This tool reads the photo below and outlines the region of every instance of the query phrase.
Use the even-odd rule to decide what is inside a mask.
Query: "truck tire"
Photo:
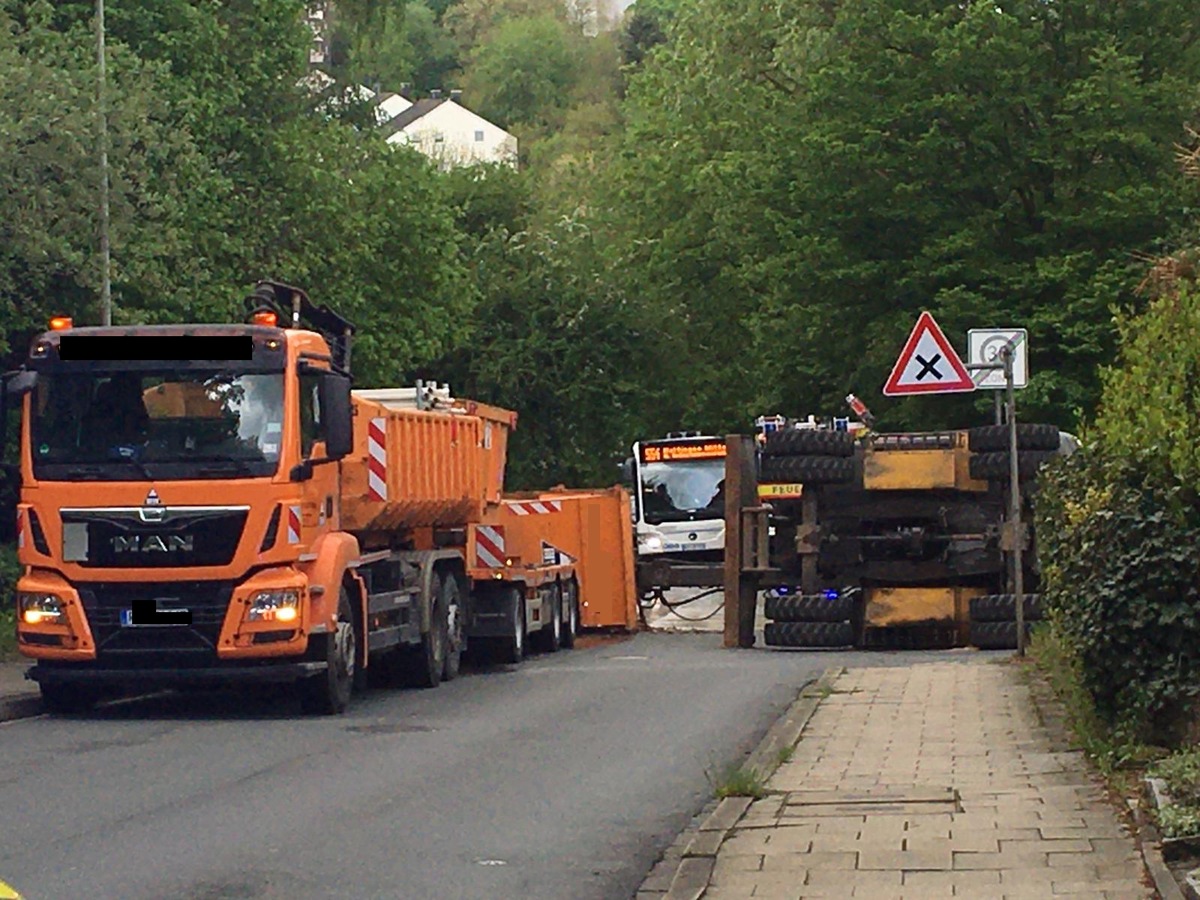
[[[498,640],[496,648],[496,656],[499,662],[510,664],[519,664],[525,658],[526,630],[526,618],[525,601],[522,590],[516,587],[510,586],[505,589],[505,604],[508,608],[510,634]]]
[[[562,598],[559,585],[555,583],[550,590],[549,614],[538,634],[538,644],[541,651],[548,653],[557,652],[562,645]]]
[[[465,648],[464,612],[462,591],[459,579],[455,573],[447,573],[443,582],[441,596],[442,604],[446,612],[445,646],[443,653],[442,681],[450,681],[456,678],[460,672],[462,655]]]
[[[767,483],[836,484],[850,482],[854,476],[853,459],[828,456],[777,456],[763,458],[760,467],[760,481]]]
[[[764,641],[769,646],[794,647],[846,647],[855,645],[855,629],[850,621],[842,622],[775,622],[767,623],[764,628]]]
[[[1043,451],[1057,451],[1060,446],[1059,429],[1055,425],[1036,423],[1017,423],[1017,442],[1018,450]],[[1010,446],[1009,425],[989,425],[970,429],[968,433],[968,444],[970,452],[1007,452]]]
[[[441,682],[446,660],[448,619],[448,611],[444,599],[446,580],[454,581],[453,575],[435,572],[431,586],[431,601],[429,629],[421,636],[421,642],[409,651],[409,682],[412,687],[433,688]]]
[[[1009,594],[986,595],[971,598],[969,602],[970,618],[972,622],[1016,622],[1016,594]],[[1024,594],[1023,612],[1025,621],[1035,621],[1043,618],[1042,596],[1035,594]]]
[[[829,600],[822,594],[796,594],[794,595],[768,595],[765,600],[764,612],[766,618],[780,622],[842,622],[852,619],[854,614],[854,598],[845,594]]]
[[[970,642],[972,646],[981,649],[1017,649],[1017,629],[1015,620],[1003,622],[970,622]],[[1031,623],[1026,623],[1026,640],[1031,630]]]
[[[1009,454],[1002,452],[989,452],[985,453],[972,454],[969,459],[969,473],[972,478],[990,481],[1005,481],[1010,477],[1009,466]],[[1024,481],[1032,480],[1042,465],[1057,455],[1054,451],[1018,451],[1018,479]]]
[[[327,664],[325,671],[301,681],[299,687],[301,707],[306,714],[335,715],[344,712],[350,702],[357,666],[357,629],[349,594],[344,584],[339,592],[337,628],[333,634],[323,634],[312,637],[318,644],[317,658]]]
[[[814,456],[848,457],[854,454],[854,437],[848,432],[823,429],[796,429],[792,428],[773,432],[767,435],[763,448],[764,456],[775,457],[805,455]]]
[[[578,582],[572,577],[564,583],[562,595],[562,647],[569,649],[574,647],[579,628],[579,599]]]
[[[94,688],[82,685],[63,683],[39,683],[43,707],[46,712],[57,714],[81,713],[90,711],[100,699],[100,693]]]

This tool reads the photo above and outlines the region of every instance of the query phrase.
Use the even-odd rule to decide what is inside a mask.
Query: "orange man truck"
[[[247,324],[72,328],[62,319],[34,341],[24,368],[8,376],[5,397],[22,402],[18,552],[24,571],[17,584],[18,644],[50,710],[85,709],[111,690],[250,681],[295,682],[305,711],[338,714],[367,679],[433,686],[456,675],[468,643],[508,663],[520,662],[529,639],[548,651],[571,646],[581,625],[624,625],[635,620],[629,501],[620,489],[506,496],[502,490],[508,435],[517,419],[510,411],[452,398],[444,387],[351,391],[351,324],[295,287],[265,280],[248,300]]]

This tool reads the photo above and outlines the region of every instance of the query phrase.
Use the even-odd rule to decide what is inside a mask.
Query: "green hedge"
[[[1036,508],[1036,523],[1048,614],[1077,656],[1083,680],[1103,720],[1127,737],[1149,743],[1174,744],[1183,739],[1200,693],[1200,516],[1194,486],[1184,483],[1164,464],[1158,447],[1124,457],[1094,444],[1047,468],[1041,479]]]

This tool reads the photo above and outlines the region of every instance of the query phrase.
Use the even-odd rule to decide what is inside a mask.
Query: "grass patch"
[[[764,779],[754,768],[730,764],[714,777],[710,772],[707,776],[716,797],[723,799],[729,797],[750,797],[754,799],[762,799],[767,793]]]
[[[1052,629],[1044,627],[1034,630],[1027,652],[1063,706],[1066,724],[1083,750],[1096,765],[1102,775],[1111,782],[1127,780],[1120,775],[1123,771],[1140,767],[1161,755],[1161,750],[1144,745],[1131,736],[1114,732],[1097,713],[1091,696],[1082,683],[1078,665],[1070,649]]]
[[[794,757],[795,751],[795,746],[786,746],[781,748],[780,748],[777,754],[777,761],[778,765],[782,765],[790,761]]]
[[[15,609],[7,605],[0,610],[0,662],[10,661],[17,658],[16,639]]]
[[[1156,811],[1156,817],[1164,836],[1170,838],[1200,836],[1200,748],[1189,748],[1177,752],[1156,763],[1152,768],[1150,774],[1163,779],[1172,805]]]

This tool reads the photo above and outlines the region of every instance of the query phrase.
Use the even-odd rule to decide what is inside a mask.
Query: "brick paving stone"
[[[768,781],[771,796],[753,804],[720,850],[707,900],[744,897],[869,897],[876,900],[946,896],[1047,900],[1055,896],[1144,898],[1141,867],[1133,842],[1109,806],[1082,753],[1068,748],[1062,736],[1040,725],[1029,701],[1029,690],[1013,667],[983,660],[858,669],[843,673],[812,717],[793,756]],[[937,802],[948,788],[957,791],[958,801]]]
[[[799,868],[810,870],[852,870],[857,868],[859,853],[851,851],[823,852],[766,854],[762,860],[762,871],[780,871]]]

